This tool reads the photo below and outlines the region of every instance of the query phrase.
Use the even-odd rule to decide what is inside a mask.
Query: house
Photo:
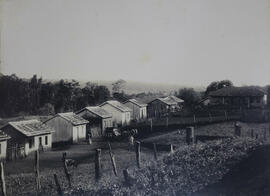
[[[100,107],[107,111],[108,113],[112,114],[112,118],[113,126],[121,126],[128,125],[130,122],[130,117],[132,110],[123,104],[115,100],[110,100],[112,101],[107,101],[101,104]]]
[[[1,160],[6,160],[7,150],[7,142],[10,138],[10,137],[0,130],[0,160],[3,161]]]
[[[140,103],[135,99],[130,99],[126,101],[123,104],[130,108],[132,110],[131,115],[131,120],[135,120],[139,121],[145,119],[146,119],[147,115],[147,104],[144,104]]]
[[[7,153],[8,159],[12,159],[15,157],[22,157],[26,156],[30,153],[38,150],[39,149],[47,150],[51,149],[52,143],[52,134],[54,131],[53,129],[39,121],[40,120],[24,120],[22,121],[10,122],[1,128],[2,131],[6,134],[10,136],[10,139],[8,140],[7,147]]]
[[[86,107],[76,113],[76,114],[90,122],[86,125],[86,131],[87,133],[91,133],[92,138],[97,138],[103,136],[107,127],[112,127],[112,115],[102,108],[98,106],[94,106],[90,107]]]
[[[45,121],[44,123],[49,126],[55,129],[55,131],[52,135],[52,143],[77,143],[82,140],[86,140],[86,125],[88,121],[79,116],[72,112],[67,112],[69,113],[59,113],[55,115],[51,118]]]
[[[209,105],[216,106],[221,106],[231,108],[241,108],[245,109],[256,108],[263,108],[267,103],[267,93],[262,90],[261,88],[255,87],[245,86],[247,87],[226,87],[209,93],[210,101]]]
[[[185,101],[181,99],[174,96],[167,96],[169,97],[162,98],[158,98],[148,103],[147,108],[147,116],[151,118],[154,117],[154,118],[158,117],[162,117],[168,115],[168,114],[173,112],[180,111],[182,108],[184,102]]]

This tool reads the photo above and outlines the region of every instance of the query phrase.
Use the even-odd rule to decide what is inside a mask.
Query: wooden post
[[[129,174],[128,169],[124,169],[126,170],[123,170],[123,174],[125,182],[125,183],[127,186],[131,186],[131,184]]]
[[[54,178],[57,190],[58,195],[61,196],[63,195],[63,193],[60,185],[56,174],[54,174]]]
[[[227,114],[226,110],[224,111],[225,115],[225,120],[228,120]]]
[[[3,196],[7,196],[6,189],[5,177],[4,173],[4,169],[3,162],[1,162],[0,165],[1,169],[0,167],[1,177],[1,191]]]
[[[170,146],[170,153],[174,153],[173,145],[171,143]]]
[[[157,150],[156,145],[157,144],[153,143],[153,147],[154,157],[156,161],[157,159]]]
[[[166,118],[166,126],[168,130],[168,123],[169,125],[168,120],[168,115]]]
[[[71,175],[68,171],[66,161],[66,152],[64,152],[63,155],[62,159],[63,163],[64,171],[66,178],[69,184],[69,187],[71,187],[71,178],[70,180]]]
[[[235,136],[241,137],[241,126],[237,123],[235,123]]]
[[[140,146],[140,142],[136,141],[135,143],[136,149],[136,154],[137,166],[139,169],[141,165],[141,161]]]
[[[150,126],[152,132],[153,123],[152,125],[152,117],[150,120]]]
[[[91,145],[92,143],[92,141],[91,134],[88,134],[88,144]]]
[[[40,180],[39,165],[39,150],[38,150],[36,151],[35,152],[35,169],[36,183],[36,187],[37,195],[39,194],[41,187]]]
[[[186,141],[189,146],[191,142],[193,145],[194,143],[194,127],[187,127],[186,130]]]
[[[254,138],[254,129],[251,129],[251,138]]]
[[[194,123],[196,123],[196,117],[194,113],[193,118]]]
[[[116,165],[115,158],[112,152],[110,143],[108,142],[110,156],[113,168],[113,173],[114,171],[115,176],[117,176],[117,170]]]
[[[100,172],[101,168],[101,149],[96,149],[95,165],[95,177],[97,182],[101,177],[101,170]]]

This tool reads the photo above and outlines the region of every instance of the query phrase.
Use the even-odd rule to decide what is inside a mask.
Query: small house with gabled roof
[[[182,106],[183,106],[184,100],[181,99],[174,96],[167,96],[167,97],[155,99],[148,103],[147,110],[147,116],[151,118],[153,117],[154,118],[162,117],[167,115],[170,113],[175,112],[181,110]]]
[[[132,110],[131,115],[131,120],[135,120],[138,121],[146,119],[147,115],[147,104],[144,104],[139,102],[135,99],[130,99],[126,101],[123,104],[130,108]]]
[[[69,112],[65,113],[59,113],[55,115],[51,118],[43,122],[45,124],[53,128],[54,128],[55,132],[52,135],[52,143],[78,143],[78,142],[86,139],[86,125],[88,121],[79,116],[72,112]]]
[[[101,104],[100,107],[107,111],[108,113],[112,114],[113,127],[114,126],[124,126],[130,124],[130,118],[132,110],[123,104],[118,101],[114,100],[110,100],[112,101],[107,101]]]
[[[6,160],[7,150],[7,142],[10,138],[10,136],[9,136],[2,131],[0,129],[0,160],[3,161],[1,160]]]
[[[91,134],[91,137],[94,138],[98,138],[102,136],[104,136],[106,128],[114,126],[112,124],[112,114],[108,112],[102,108],[98,106],[93,106],[89,107],[86,107],[75,113],[85,119],[90,122],[86,125],[86,129],[87,133]]]
[[[2,127],[1,130],[6,134],[10,136],[10,138],[8,141],[7,147],[8,159],[12,159],[15,157],[22,157],[26,156],[30,153],[35,151],[41,148],[44,150],[47,150],[51,148],[52,144],[52,134],[54,131],[52,128],[44,124],[38,120],[34,119],[35,120],[26,120],[20,121],[10,122]]]

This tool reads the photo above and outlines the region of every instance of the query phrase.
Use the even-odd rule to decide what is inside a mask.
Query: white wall
[[[7,147],[7,141],[6,140],[4,141],[0,141],[1,148],[0,155],[0,160],[2,160],[6,159]]]
[[[124,113],[119,110],[108,104],[106,104],[100,107],[104,109],[108,112],[112,114],[112,121],[116,123],[117,124],[121,124],[122,126],[125,117],[123,115]]]

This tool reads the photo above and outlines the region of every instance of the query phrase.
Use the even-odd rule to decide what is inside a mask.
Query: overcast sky
[[[270,0],[146,0],[30,0],[1,0],[1,71],[5,74],[15,73],[22,77],[30,77],[34,74],[50,79],[71,78],[79,80],[115,80],[121,78],[128,80],[186,85],[205,85],[215,80],[230,79],[237,85],[247,84],[262,85],[270,84]]]

